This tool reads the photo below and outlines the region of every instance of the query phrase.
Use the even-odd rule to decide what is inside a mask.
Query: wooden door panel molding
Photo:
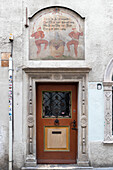
[[[50,127],[45,127],[44,129],[45,133],[44,140],[45,143],[43,144],[45,144],[44,149],[45,147],[44,151],[69,151],[70,147],[70,127],[66,126],[68,127],[58,127],[52,126],[54,127],[48,126]]]
[[[77,132],[75,132],[71,129],[73,128],[69,128],[74,120],[76,120],[77,123],[77,84],[62,84],[52,83],[50,84],[37,84],[37,98],[36,103],[37,113],[36,117],[37,137],[36,144],[37,142],[37,160],[42,160],[44,159],[46,164],[46,159],[52,160],[49,163],[52,161],[52,163],[56,163],[56,159],[58,163],[59,158],[63,163],[63,160],[67,160],[67,161],[68,164],[71,161],[68,162],[68,160],[72,159],[74,164],[75,162],[76,164],[77,156],[76,158],[77,152]],[[59,123],[56,127],[54,122],[56,118],[53,118],[51,117],[47,119],[43,119],[42,117],[42,113],[43,109],[42,108],[43,106],[42,101],[42,97],[43,91],[57,91],[55,92],[62,91],[70,91],[72,92],[71,109],[72,114],[71,118],[66,118],[64,117],[61,119],[60,120],[58,116],[57,119],[59,119]],[[52,102],[54,102],[57,104],[53,106],[55,107],[60,103],[56,102],[60,96],[57,94]],[[58,132],[60,132],[60,134],[55,134],[55,130]],[[52,108],[51,104],[52,104],[51,101],[49,104]],[[76,109],[76,113],[72,111]],[[41,135],[43,137],[40,137],[40,133]],[[59,131],[57,130],[58,128],[59,130]],[[51,133],[54,132],[54,134]],[[59,164],[61,162],[60,160]],[[64,155],[66,154],[67,156]],[[45,142],[44,140],[45,138]],[[60,155],[59,153],[60,151]]]

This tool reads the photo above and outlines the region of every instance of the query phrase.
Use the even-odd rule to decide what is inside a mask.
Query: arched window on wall
[[[104,143],[113,143],[113,59],[111,59],[111,60],[107,66],[105,72],[103,85],[104,87]]]

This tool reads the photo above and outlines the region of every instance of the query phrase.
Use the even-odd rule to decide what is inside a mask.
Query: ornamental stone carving
[[[109,122],[110,124],[111,118],[112,118],[110,113],[108,112],[105,116],[105,118],[108,124]]]
[[[108,142],[112,141],[112,83],[108,82],[105,82],[103,83],[104,87],[104,101],[105,105],[104,110],[104,118],[105,122],[104,131],[104,142],[106,143],[110,143]]]
[[[28,119],[28,127],[33,127],[34,125],[34,120],[33,115],[29,115],[27,121]]]
[[[85,115],[83,117],[82,115],[81,122],[81,127],[86,127],[87,125],[87,119]]]
[[[106,92],[106,94],[105,95],[107,100],[110,100],[111,94],[110,92]]]

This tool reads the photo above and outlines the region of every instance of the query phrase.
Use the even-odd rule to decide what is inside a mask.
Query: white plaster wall
[[[24,161],[23,159],[23,155],[24,149],[23,150],[22,131],[22,72],[15,72],[17,65],[22,65],[22,17],[22,0],[9,0],[11,1],[5,0],[1,0],[0,3],[0,60],[1,58],[1,53],[4,52],[11,52],[11,45],[9,41],[9,35],[11,32],[14,36],[13,53],[13,69],[14,67],[13,76],[14,80],[13,85],[14,94],[13,95],[14,106],[13,111],[14,117],[14,121],[13,130],[14,128],[13,135],[13,162],[14,168],[15,170],[22,166]],[[5,170],[9,169],[8,168],[8,140],[9,134],[8,129],[9,125],[8,123],[9,119],[9,115],[8,110],[9,112],[8,91],[8,68],[3,67],[2,68],[0,63],[0,65],[0,97],[0,128],[0,169]],[[1,59],[0,62],[1,64]]]
[[[101,90],[98,90],[97,88],[97,84],[100,83],[102,84],[102,82],[89,82],[88,87],[88,131],[89,149],[89,155],[90,165],[96,167],[104,166],[102,167],[109,166],[107,167],[113,166],[113,159],[112,161],[113,153],[113,143],[111,144],[105,144],[104,141],[104,97],[103,88],[103,86]]]
[[[94,142],[90,142],[89,145],[89,155],[90,165],[96,167],[113,167],[113,158],[112,160],[113,156],[113,144],[105,144],[101,141],[92,141]]]
[[[8,165],[7,167],[8,155],[8,117],[9,119],[8,112],[8,84],[8,69],[6,68],[0,68],[0,74],[1,72],[0,77],[0,168],[7,169]]]
[[[89,82],[88,89],[88,133],[89,131],[88,136],[89,142],[98,141],[103,141],[104,139],[104,101],[103,86],[101,90],[98,90],[97,88],[97,84],[101,82]]]
[[[0,52],[11,52],[10,44],[8,39],[9,33],[13,33],[14,37],[13,64],[14,69],[13,73],[14,77],[14,146],[13,150],[14,166],[15,170],[20,168],[24,164],[24,160],[26,153],[26,125],[26,117],[28,113],[27,102],[27,94],[23,92],[27,86],[24,79],[24,88],[23,85],[22,66],[31,67],[82,67],[87,66],[93,68],[89,75],[89,93],[88,105],[89,109],[89,135],[90,157],[92,163],[100,161],[99,166],[101,163],[101,159],[96,160],[93,154],[96,146],[94,148],[92,144],[98,141],[103,141],[104,131],[104,114],[103,89],[99,91],[96,89],[96,83],[103,81],[104,73],[106,67],[108,63],[113,56],[112,44],[113,44],[113,0],[64,0],[66,1],[58,0],[43,0],[39,1],[35,0],[10,0],[10,4],[8,0],[1,0],[0,11]],[[85,17],[85,60],[79,61],[29,61],[29,27],[25,28],[24,24],[26,19],[25,14],[25,10],[28,6],[28,16],[30,16],[40,9],[45,8],[51,6],[62,6],[67,7],[74,10],[80,14],[81,16]],[[6,169],[8,160],[8,94],[8,68],[0,68],[0,92],[1,96],[3,96],[0,100],[0,104],[1,110],[0,115],[2,115],[0,119],[0,154],[0,163],[6,163],[4,169]],[[106,146],[104,146],[104,153],[110,156]],[[107,165],[111,164],[109,158],[106,164]],[[100,151],[103,151],[102,147],[100,144],[99,147]],[[95,88],[90,88],[92,83],[95,87]]]

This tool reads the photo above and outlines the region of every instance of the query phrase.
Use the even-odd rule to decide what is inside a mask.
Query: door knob
[[[72,130],[78,130],[76,127],[76,121],[75,120],[72,122],[73,126]]]
[[[59,120],[57,118],[54,122],[54,123],[57,127],[59,124]]]

